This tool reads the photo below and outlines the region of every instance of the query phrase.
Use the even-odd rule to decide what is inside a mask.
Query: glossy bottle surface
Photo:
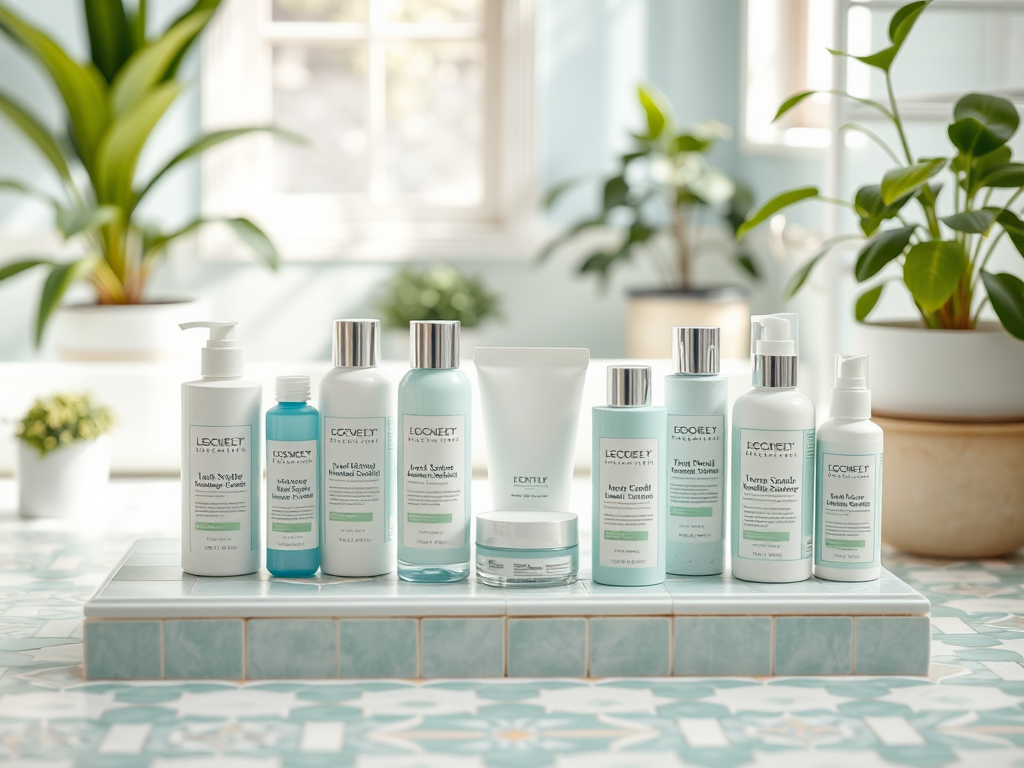
[[[266,438],[268,445],[267,466],[267,543],[266,568],[275,577],[308,577],[314,575],[319,567],[318,480],[319,451],[317,446],[319,431],[319,415],[316,409],[304,402],[281,402],[266,413]],[[274,520],[271,511],[275,501],[275,473],[270,466],[274,459],[270,452],[275,448],[288,450],[289,444],[315,453],[310,457],[311,467],[296,466],[293,474],[285,471],[279,473],[311,481],[313,518],[309,531],[284,533],[288,526],[301,528],[307,523],[279,522]],[[276,548],[272,546],[277,536],[294,540],[294,548]]]

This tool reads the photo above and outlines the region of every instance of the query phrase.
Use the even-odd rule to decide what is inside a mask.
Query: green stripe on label
[[[407,520],[410,523],[426,523],[430,524],[441,523],[452,523],[452,514],[411,513],[408,513]]]
[[[743,539],[750,541],[777,542],[787,542],[791,539],[789,532],[746,531],[743,531]]]
[[[628,531],[606,530],[604,533],[604,540],[632,541],[647,541],[650,533],[646,531]]]
[[[356,513],[331,511],[329,514],[329,520],[335,522],[372,522],[373,518],[373,513]]]
[[[709,517],[713,516],[713,507],[676,507],[674,506],[670,508],[670,515],[674,516],[691,517]]]
[[[197,522],[196,525],[196,530],[205,531],[239,531],[241,526],[240,522],[209,523]]]
[[[866,542],[863,540],[851,540],[831,539],[825,538],[825,546],[830,548],[843,549],[857,549],[866,547]]]
[[[305,523],[272,523],[272,532],[291,533],[311,532],[313,526],[309,521]]]

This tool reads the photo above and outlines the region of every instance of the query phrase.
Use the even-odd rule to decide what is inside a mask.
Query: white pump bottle
[[[732,439],[732,513],[731,530],[732,573],[736,578],[758,582],[795,582],[810,578],[812,567],[812,534],[814,499],[815,412],[812,402],[796,389],[798,369],[798,317],[794,314],[752,316],[751,330],[752,376],[753,389],[739,398],[734,405]]]
[[[863,355],[846,356],[836,355],[836,383],[830,394],[830,419],[822,424],[817,433],[815,539],[815,576],[840,581],[867,581],[879,578],[881,566],[880,560],[883,444],[883,431],[871,419],[871,396],[867,387],[868,357]]]
[[[256,572],[260,566],[261,415],[262,391],[260,384],[240,380],[243,373],[243,353],[235,337],[236,322],[203,321],[180,324],[181,329],[206,328],[210,331],[209,341],[202,351],[202,379],[182,384],[182,543],[182,570],[200,576],[236,576]]]

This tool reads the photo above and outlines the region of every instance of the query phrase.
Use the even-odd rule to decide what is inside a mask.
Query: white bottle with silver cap
[[[593,407],[592,502],[592,577],[595,582],[616,586],[642,586],[662,583],[665,578],[665,468],[666,412],[664,407],[651,405],[651,368],[644,366],[608,366],[608,405]]]
[[[470,571],[471,471],[471,392],[469,380],[459,369],[459,343],[460,323],[456,321],[415,321],[410,324],[411,368],[398,387],[398,574],[403,580],[423,582],[450,582],[465,579]]]
[[[320,380],[319,395],[321,420],[320,567],[324,573],[339,576],[372,576],[392,572],[395,563],[394,544],[395,515],[394,480],[394,452],[395,390],[393,381],[378,369],[380,354],[380,321],[375,319],[344,319],[334,321],[332,344],[333,368]]]
[[[725,556],[728,379],[719,372],[720,329],[716,327],[675,327],[673,331],[673,357],[674,373],[665,378],[665,399],[668,423],[666,472],[667,484],[666,560],[668,573],[693,576],[719,574],[724,570]]]
[[[244,370],[243,354],[235,335],[236,322],[205,321],[180,324],[181,329],[209,328],[209,340],[202,351],[201,380],[182,383],[182,466],[182,571],[199,576],[237,576],[256,572],[260,566],[261,411],[262,407],[262,387],[257,383],[241,380]]]
[[[868,359],[865,355],[837,356],[835,385],[830,396],[830,418],[819,427],[817,435],[817,459],[814,572],[817,577],[839,581],[868,581],[880,578],[880,566],[883,443],[883,430],[871,420],[871,396],[867,387]]]
[[[754,389],[738,398],[733,410],[732,489],[732,574],[738,578],[758,582],[796,582],[811,577],[814,494],[815,416],[813,403],[796,389],[798,368],[798,317],[794,314],[754,316],[750,325]]]

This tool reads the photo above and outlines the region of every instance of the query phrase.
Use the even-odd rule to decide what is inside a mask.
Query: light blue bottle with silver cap
[[[465,579],[470,571],[471,462],[471,390],[469,380],[459,369],[459,345],[460,323],[456,321],[415,321],[410,324],[411,368],[398,386],[398,574],[403,580],[423,582],[450,582]]]

